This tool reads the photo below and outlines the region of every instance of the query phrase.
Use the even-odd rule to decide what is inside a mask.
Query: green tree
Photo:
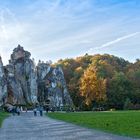
[[[129,98],[125,98],[127,99],[125,100],[123,109],[126,110],[128,110],[132,108],[133,104],[132,104],[130,99]]]
[[[124,73],[120,72],[118,73],[116,73],[110,82],[108,89],[109,87],[109,89],[107,93],[108,103],[109,107],[119,109],[123,109],[124,104],[127,98],[130,98],[131,99],[133,91],[133,87],[132,83],[128,80]]]

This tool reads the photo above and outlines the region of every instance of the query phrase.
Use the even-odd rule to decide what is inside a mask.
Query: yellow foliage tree
[[[89,105],[94,101],[99,102],[105,101],[106,99],[106,80],[97,76],[96,68],[95,70],[93,67],[89,67],[84,73],[80,80],[80,87],[81,95],[85,97],[86,104]]]

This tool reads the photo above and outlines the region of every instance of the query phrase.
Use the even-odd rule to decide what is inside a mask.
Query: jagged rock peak
[[[12,55],[11,53],[11,58],[12,62],[22,58],[27,59],[29,59],[31,55],[30,52],[24,50],[24,48],[22,46],[18,45],[17,48],[14,49]]]
[[[8,65],[4,67],[0,56],[0,105],[4,104],[21,105],[28,105],[41,104],[45,106],[49,106],[51,108],[60,108],[66,105],[70,106],[73,104],[70,96],[67,89],[65,80],[62,68],[60,67],[54,67],[51,65],[52,61],[42,62],[44,61],[39,61],[38,65],[36,66],[34,62],[34,60],[30,59],[31,54],[27,51],[25,51],[23,47],[19,45],[13,50],[13,53],[11,54],[11,58]]]
[[[4,71],[3,64],[1,56],[0,57],[0,76],[1,78],[4,74]]]
[[[0,65],[3,64],[2,61],[2,57],[0,55]]]
[[[3,103],[4,105],[6,94],[7,96],[7,86],[6,83],[7,85],[4,72],[4,69],[1,56],[0,57],[0,107]]]

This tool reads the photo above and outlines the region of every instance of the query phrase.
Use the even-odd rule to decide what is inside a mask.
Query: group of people
[[[11,111],[13,115],[17,114],[19,116],[21,111],[20,107],[17,106],[17,107],[14,106]]]
[[[43,107],[41,106],[37,108],[35,107],[33,110],[34,116],[37,116],[37,112],[39,111],[40,116],[43,116]]]
[[[10,111],[13,115],[14,116],[17,114],[19,117],[22,111],[23,111],[22,107],[17,106],[13,106]],[[38,111],[40,116],[43,116],[43,110],[44,110],[42,106],[38,106],[40,107],[36,107],[33,109],[33,113],[35,117],[36,116],[38,115]],[[24,108],[24,111],[27,112],[27,108]]]

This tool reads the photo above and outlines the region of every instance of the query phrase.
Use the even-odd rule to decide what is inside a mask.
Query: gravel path
[[[123,137],[106,133],[94,130],[87,129],[82,127],[67,123],[64,122],[51,119],[45,116],[43,117],[39,117],[41,116],[34,117],[32,112],[27,112],[29,113],[22,113],[22,115],[20,116],[12,116],[7,118],[4,122],[2,128],[0,128],[0,140],[134,140],[133,138]]]

